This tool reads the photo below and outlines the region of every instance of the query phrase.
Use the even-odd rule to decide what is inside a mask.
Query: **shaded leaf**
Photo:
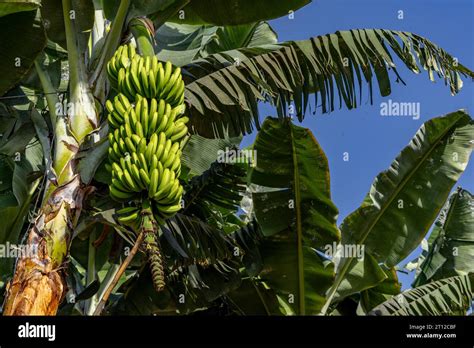
[[[277,295],[264,283],[257,279],[247,278],[242,280],[242,284],[236,290],[232,291],[225,297],[229,299],[230,304],[237,315],[281,315],[282,313]]]
[[[474,274],[457,276],[436,281],[405,292],[383,303],[372,310],[368,315],[415,316],[437,316],[460,315],[465,315],[474,297]]]
[[[246,170],[238,165],[214,162],[209,169],[198,176],[193,177],[185,187],[187,193],[183,196],[185,204],[183,213],[190,215],[194,215],[205,221],[211,219],[220,220],[214,216],[218,213],[223,215],[234,214],[240,206],[240,202],[246,190]]]
[[[265,236],[260,243],[260,251],[263,262],[263,269],[260,275],[261,279],[282,298],[293,312],[301,315],[318,313],[325,300],[324,294],[333,282],[333,265],[315,250],[339,240],[339,232],[335,224],[338,211],[330,199],[329,172],[327,160],[324,153],[309,130],[292,124],[289,120],[280,121],[273,118],[267,118],[255,141],[253,149],[257,152],[257,164],[250,172],[250,182],[278,189],[283,191],[259,192],[255,212],[258,221],[263,220],[263,232]],[[282,211],[282,217],[273,221],[265,218],[269,216],[274,216]],[[286,206],[291,209],[279,209]]]
[[[234,26],[227,26],[223,27],[209,26],[204,25],[200,26],[170,23],[166,23],[158,29],[156,34],[157,46],[157,55],[160,60],[165,61],[170,61],[175,65],[182,66],[190,63],[196,59],[220,52],[247,47],[254,47],[269,44],[277,44],[277,39],[276,34],[268,24],[263,22]]]
[[[395,268],[388,270],[384,270],[388,278],[385,279],[376,286],[361,292],[360,307],[363,313],[367,313],[375,307],[391,298],[395,295],[398,295],[401,291],[401,283],[399,283],[397,275]]]
[[[87,184],[91,181],[99,167],[104,161],[107,157],[107,151],[109,147],[108,139],[97,144],[93,147],[85,152],[80,154],[81,161],[79,163],[78,167],[78,171],[80,174],[82,182]]]
[[[20,242],[19,238],[23,227],[24,223],[28,221],[29,212],[36,208],[33,199],[36,194],[41,194],[41,190],[36,191],[41,180],[31,176],[32,173],[38,171],[43,159],[41,146],[38,141],[34,144],[26,149],[19,162],[14,162],[13,169],[13,173],[11,177],[11,193],[16,202],[8,207],[0,208],[0,215],[2,219],[2,223],[0,223],[0,244],[4,244],[8,242],[16,244]],[[4,281],[12,274],[14,258],[0,258],[0,283]]]
[[[211,139],[207,139],[197,135],[193,135],[187,143],[183,151],[182,160],[183,165],[190,169],[190,175],[200,175],[210,168],[212,164],[218,159],[219,151],[224,151],[235,147],[240,144],[241,138]]]
[[[38,54],[42,51],[46,44],[46,38],[43,26],[36,11],[29,11],[27,12],[21,12],[2,17],[0,17],[0,27],[2,31],[0,38],[0,76],[3,76],[0,80],[0,96],[16,85],[30,70]]]
[[[249,176],[252,183],[267,187],[283,190],[283,192],[277,191],[257,193],[260,209],[255,210],[258,219],[268,214],[272,207],[283,211],[292,210],[290,220],[281,221],[279,225],[274,227],[275,231],[279,229],[282,230],[294,224],[301,224],[300,228],[304,231],[302,238],[312,246],[321,249],[327,244],[339,240],[339,232],[335,224],[338,212],[330,197],[330,190],[329,169],[326,156],[309,129],[296,126],[287,120],[283,121],[273,118],[267,118],[262,129],[257,136],[253,149],[257,153],[256,166],[251,168]]]
[[[272,0],[261,0],[257,1],[247,0],[228,0],[224,2],[219,0],[193,0],[183,9],[184,17],[179,13],[171,20],[178,23],[199,24],[230,25],[246,24],[280,17],[286,15],[291,11],[295,11],[311,2],[311,0],[294,0],[290,1]]]

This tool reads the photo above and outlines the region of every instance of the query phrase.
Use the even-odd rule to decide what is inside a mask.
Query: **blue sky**
[[[350,111],[346,109],[336,110],[332,114],[308,113],[302,125],[311,129],[329,159],[332,197],[340,212],[338,222],[358,207],[367,193],[372,182],[378,173],[388,168],[394,158],[408,143],[422,123],[436,116],[443,115],[462,108],[474,115],[474,85],[472,81],[464,79],[464,87],[458,95],[452,96],[442,80],[431,83],[426,72],[416,75],[404,67],[400,61],[396,61],[398,69],[407,85],[398,84],[392,79],[392,94],[385,98],[375,95],[373,106],[368,101],[357,109]],[[300,40],[337,31],[358,28],[379,28],[409,31],[427,38],[443,48],[470,69],[474,70],[474,45],[472,37],[474,22],[474,2],[470,0],[357,0],[314,0],[311,4],[296,12],[294,20],[286,17],[269,22],[278,34],[280,41],[293,40]],[[421,106],[421,117],[417,120],[405,117],[380,117],[380,103],[388,100],[404,102],[419,102]],[[474,192],[474,163],[470,163],[457,185]],[[268,105],[261,105],[261,116],[276,116],[276,111]],[[405,288],[409,287],[414,276],[399,274],[399,278]],[[243,147],[251,144],[255,137],[255,133],[244,138]],[[343,152],[349,152],[349,161],[343,161]],[[403,11],[404,20],[398,19],[399,10]],[[421,251],[417,250],[406,259],[412,258]]]

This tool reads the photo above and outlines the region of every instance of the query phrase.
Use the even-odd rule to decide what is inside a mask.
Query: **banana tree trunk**
[[[98,127],[98,116],[95,109],[94,98],[89,88],[87,73],[82,53],[88,51],[81,45],[74,22],[70,17],[72,9],[71,0],[63,0],[63,11],[67,41],[70,81],[69,100],[72,106],[67,116],[55,115],[51,118],[56,120],[54,129],[55,137],[54,160],[53,168],[55,176],[54,180],[50,180],[46,189],[42,207],[33,227],[28,233],[27,246],[37,251],[34,255],[23,255],[17,261],[14,277],[8,285],[3,315],[55,315],[67,289],[65,279],[70,242],[81,211],[82,203],[87,188],[83,187],[76,166],[76,156],[81,145],[90,133]],[[56,95],[47,93],[50,114],[55,112],[54,106],[58,101]],[[45,92],[52,89],[49,77],[43,74],[41,81]],[[119,35],[124,21],[115,23],[120,26]]]
[[[4,315],[55,315],[66,291],[64,262],[68,253],[68,248],[74,225],[80,213],[82,200],[84,192],[80,184],[80,180],[77,175],[75,178],[52,193],[48,201],[42,208],[42,213],[36,220],[33,227],[29,232],[27,246],[37,246],[37,253],[20,258],[17,263],[14,277],[8,286],[6,300],[4,308]]]

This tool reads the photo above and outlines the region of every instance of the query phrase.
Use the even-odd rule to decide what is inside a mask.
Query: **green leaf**
[[[18,12],[31,11],[37,9],[41,4],[40,0],[4,0],[0,5],[0,17],[1,17]]]
[[[263,282],[258,279],[248,278],[242,280],[242,284],[235,290],[230,292],[226,297],[229,301],[228,301],[233,308],[236,314],[243,315],[281,315],[283,311],[279,303],[277,295]]]
[[[200,53],[201,51],[216,33],[218,27],[206,26],[198,26],[170,23],[166,23],[157,30],[155,37],[157,44],[157,57],[162,61],[171,61],[174,65],[181,66],[188,64],[193,61],[196,57],[200,57]]]
[[[233,243],[219,230],[213,228],[199,219],[181,214],[177,214],[174,218],[168,219],[166,224],[161,227],[162,235],[160,243],[163,249],[163,253],[171,259],[168,263],[169,266],[174,265],[173,267],[185,266],[193,264],[200,264],[204,265],[215,264],[219,260],[226,260],[233,257]]]
[[[161,61],[171,61],[174,65],[181,66],[191,63],[193,60],[220,52],[247,47],[253,47],[270,44],[277,44],[277,35],[268,24],[264,22],[234,26],[219,27],[211,26],[199,26],[169,23],[165,24],[158,29],[156,35],[158,56]]]
[[[247,47],[254,47],[277,43],[277,33],[272,29],[268,23],[264,22],[258,22],[249,24],[242,25],[218,27],[215,34],[202,49],[202,56],[205,56],[220,52]]]
[[[366,252],[361,259],[357,259],[352,262],[340,283],[335,294],[335,300],[339,301],[344,298],[355,293],[362,292],[386,280],[387,276],[383,269],[375,258],[371,254]]]
[[[0,153],[9,156],[13,156],[22,151],[23,151],[30,142],[35,136],[35,130],[33,122],[22,123],[7,139],[2,139],[0,147]]]
[[[192,135],[183,150],[182,161],[183,165],[189,169],[191,175],[200,175],[210,168],[212,164],[218,159],[219,151],[224,151],[227,149],[233,148],[239,145],[241,140],[241,137],[221,139],[208,139],[197,135]]]
[[[107,151],[109,147],[108,139],[99,143],[84,153],[81,153],[79,157],[82,159],[79,162],[78,169],[79,174],[80,172],[81,180],[84,183],[89,184],[96,173],[97,170],[107,157]]]
[[[172,20],[178,23],[195,24],[204,24],[223,25],[223,26],[244,24],[277,18],[286,15],[291,11],[295,11],[311,2],[311,0],[260,0],[256,1],[250,0],[229,0],[225,1],[217,0],[193,0],[186,6],[185,6],[182,13],[178,13]]]
[[[186,193],[184,196],[185,205],[183,210],[183,214],[194,215],[205,221],[213,220],[213,215],[219,214],[234,214],[240,206],[240,203],[246,190],[246,170],[238,165],[214,162],[209,170],[198,176],[193,177],[185,187]]]
[[[31,144],[25,150],[24,154],[21,155],[19,162],[14,162],[13,173],[10,178],[11,182],[11,188],[16,204],[4,208],[0,208],[0,215],[2,219],[0,226],[0,243],[4,244],[8,242],[16,244],[20,242],[19,238],[23,225],[27,220],[30,209],[34,208],[33,201],[40,179],[31,178],[33,172],[37,172],[42,162],[42,150],[39,142],[33,140]],[[14,259],[8,258],[0,258],[0,283],[10,276]]]
[[[136,17],[147,16],[164,10],[178,0],[130,0],[130,6],[128,12],[128,19],[134,18]],[[107,19],[112,20],[114,19],[120,4],[120,1],[108,0],[101,0],[103,10],[105,15]]]
[[[268,227],[273,222],[265,221],[263,232],[266,237],[262,240],[260,249],[262,256],[264,268],[260,275],[263,280],[284,299],[294,312],[301,315],[318,313],[324,301],[324,293],[331,285],[333,278],[333,265],[315,250],[339,241],[339,232],[335,224],[338,211],[330,199],[329,172],[328,163],[324,153],[309,130],[292,124],[289,120],[280,121],[274,118],[267,118],[255,141],[253,148],[257,155],[256,166],[250,171],[250,181],[255,184],[286,190],[285,194],[278,191],[257,193],[259,203],[255,205],[255,212],[258,222],[269,214],[273,216],[282,207],[290,207],[282,213],[288,219],[276,219],[269,232]]]
[[[361,292],[361,297],[359,305],[363,313],[367,313],[375,307],[384,302],[388,300],[395,295],[399,294],[401,290],[401,283],[399,283],[397,275],[395,268],[391,268],[390,270],[385,270],[386,278],[376,286],[368,289]]]
[[[465,315],[474,297],[474,273],[469,275],[457,276],[436,281],[405,292],[383,303],[372,310],[368,315],[414,316],[437,316],[460,315]]]
[[[474,73],[460,64],[449,54],[425,38],[406,32],[372,29],[360,30],[342,31],[301,41],[291,41],[276,45],[269,45],[222,52],[197,60],[184,67],[186,87],[185,93],[193,131],[205,137],[222,137],[224,133],[233,136],[249,133],[260,126],[257,101],[269,101],[276,106],[280,117],[292,114],[302,120],[309,106],[309,95],[314,94],[315,99],[311,109],[327,113],[343,106],[352,109],[363,103],[362,92],[368,87],[368,100],[373,103],[374,77],[377,82],[380,94],[385,97],[391,93],[390,69],[397,82],[402,81],[391,55],[392,51],[414,73],[420,73],[419,63],[433,81],[434,72],[448,84],[453,95],[462,87],[461,75],[474,77]],[[288,108],[293,103],[293,114]]]
[[[421,271],[415,280],[414,285],[419,286],[428,282],[453,276],[474,272],[474,215],[472,212],[474,205],[474,196],[466,190],[458,188],[449,198],[440,214],[430,237],[429,244],[429,249],[425,259],[421,266]]]
[[[284,211],[292,210],[290,220],[282,221],[278,226],[274,226],[275,230],[282,230],[295,223],[297,229],[301,228],[304,232],[302,238],[313,247],[322,249],[326,245],[339,240],[339,232],[335,224],[338,211],[331,200],[330,189],[329,168],[326,156],[309,129],[296,126],[287,120],[283,121],[273,118],[267,118],[255,141],[253,148],[256,154],[256,166],[251,168],[249,176],[252,183],[285,191],[286,195],[278,191],[257,193],[258,198],[261,209],[256,210],[257,218],[265,217],[269,209],[265,209],[265,204],[271,206],[276,205]]]
[[[263,262],[263,269],[260,275],[261,279],[283,299],[286,304],[292,311],[298,315],[309,315],[318,313],[324,303],[325,298],[324,293],[332,285],[334,274],[334,268],[332,263],[326,260],[317,253],[316,249],[306,246],[297,251],[295,246],[297,243],[295,231],[289,229],[279,233],[272,238],[266,238],[261,241],[260,246],[260,251]]]
[[[346,217],[341,225],[342,240],[343,246],[363,245],[365,249],[365,256],[374,258],[377,264],[383,264],[390,269],[410,254],[419,244],[428,231],[436,215],[443,205],[452,187],[465,169],[474,145],[472,138],[474,124],[469,115],[461,110],[444,116],[432,119],[423,124],[409,144],[397,157],[388,169],[377,176],[360,208]],[[367,275],[370,270],[366,269],[358,276],[351,275],[351,270],[361,263],[353,257],[346,256],[339,263],[336,280],[329,296],[329,302],[342,281],[352,276],[353,293],[357,291],[362,283],[366,288],[377,284],[369,281]]]
[[[7,91],[15,86],[30,70],[38,54],[42,51],[46,44],[46,36],[40,19],[36,11],[29,11],[27,12],[21,12],[7,16],[0,17],[0,27],[2,34],[0,37],[0,76],[3,76],[0,80],[0,96],[4,95]]]

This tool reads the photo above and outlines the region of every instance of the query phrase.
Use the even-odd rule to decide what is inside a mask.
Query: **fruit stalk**
[[[154,46],[154,29],[153,22],[147,18],[141,17],[137,17],[130,20],[129,24],[129,28],[137,43],[138,48],[142,56],[147,57],[147,56],[152,57],[155,55]]]
[[[154,286],[156,291],[160,292],[164,289],[165,285],[164,264],[157,234],[157,223],[154,217],[149,200],[146,199],[143,203],[142,213],[141,211],[142,219],[142,224],[140,228],[140,234],[144,234],[143,248],[147,256],[152,276]]]
[[[138,233],[134,246],[116,273],[105,289],[102,297],[94,312],[94,315],[100,315],[111,293],[135,255],[141,247],[146,254],[150,265],[154,286],[157,291],[162,291],[165,285],[164,276],[164,267],[159,244],[157,237],[157,223],[154,218],[151,206],[149,200],[145,199],[139,214],[140,220],[140,224],[137,229]]]
[[[120,266],[118,270],[114,275],[111,281],[107,285],[103,292],[103,295],[94,312],[93,315],[96,316],[100,315],[105,306],[106,303],[110,295],[128,266],[133,259],[135,255],[138,251],[143,242],[144,234],[140,233],[137,237],[134,245],[130,251],[126,258]]]

